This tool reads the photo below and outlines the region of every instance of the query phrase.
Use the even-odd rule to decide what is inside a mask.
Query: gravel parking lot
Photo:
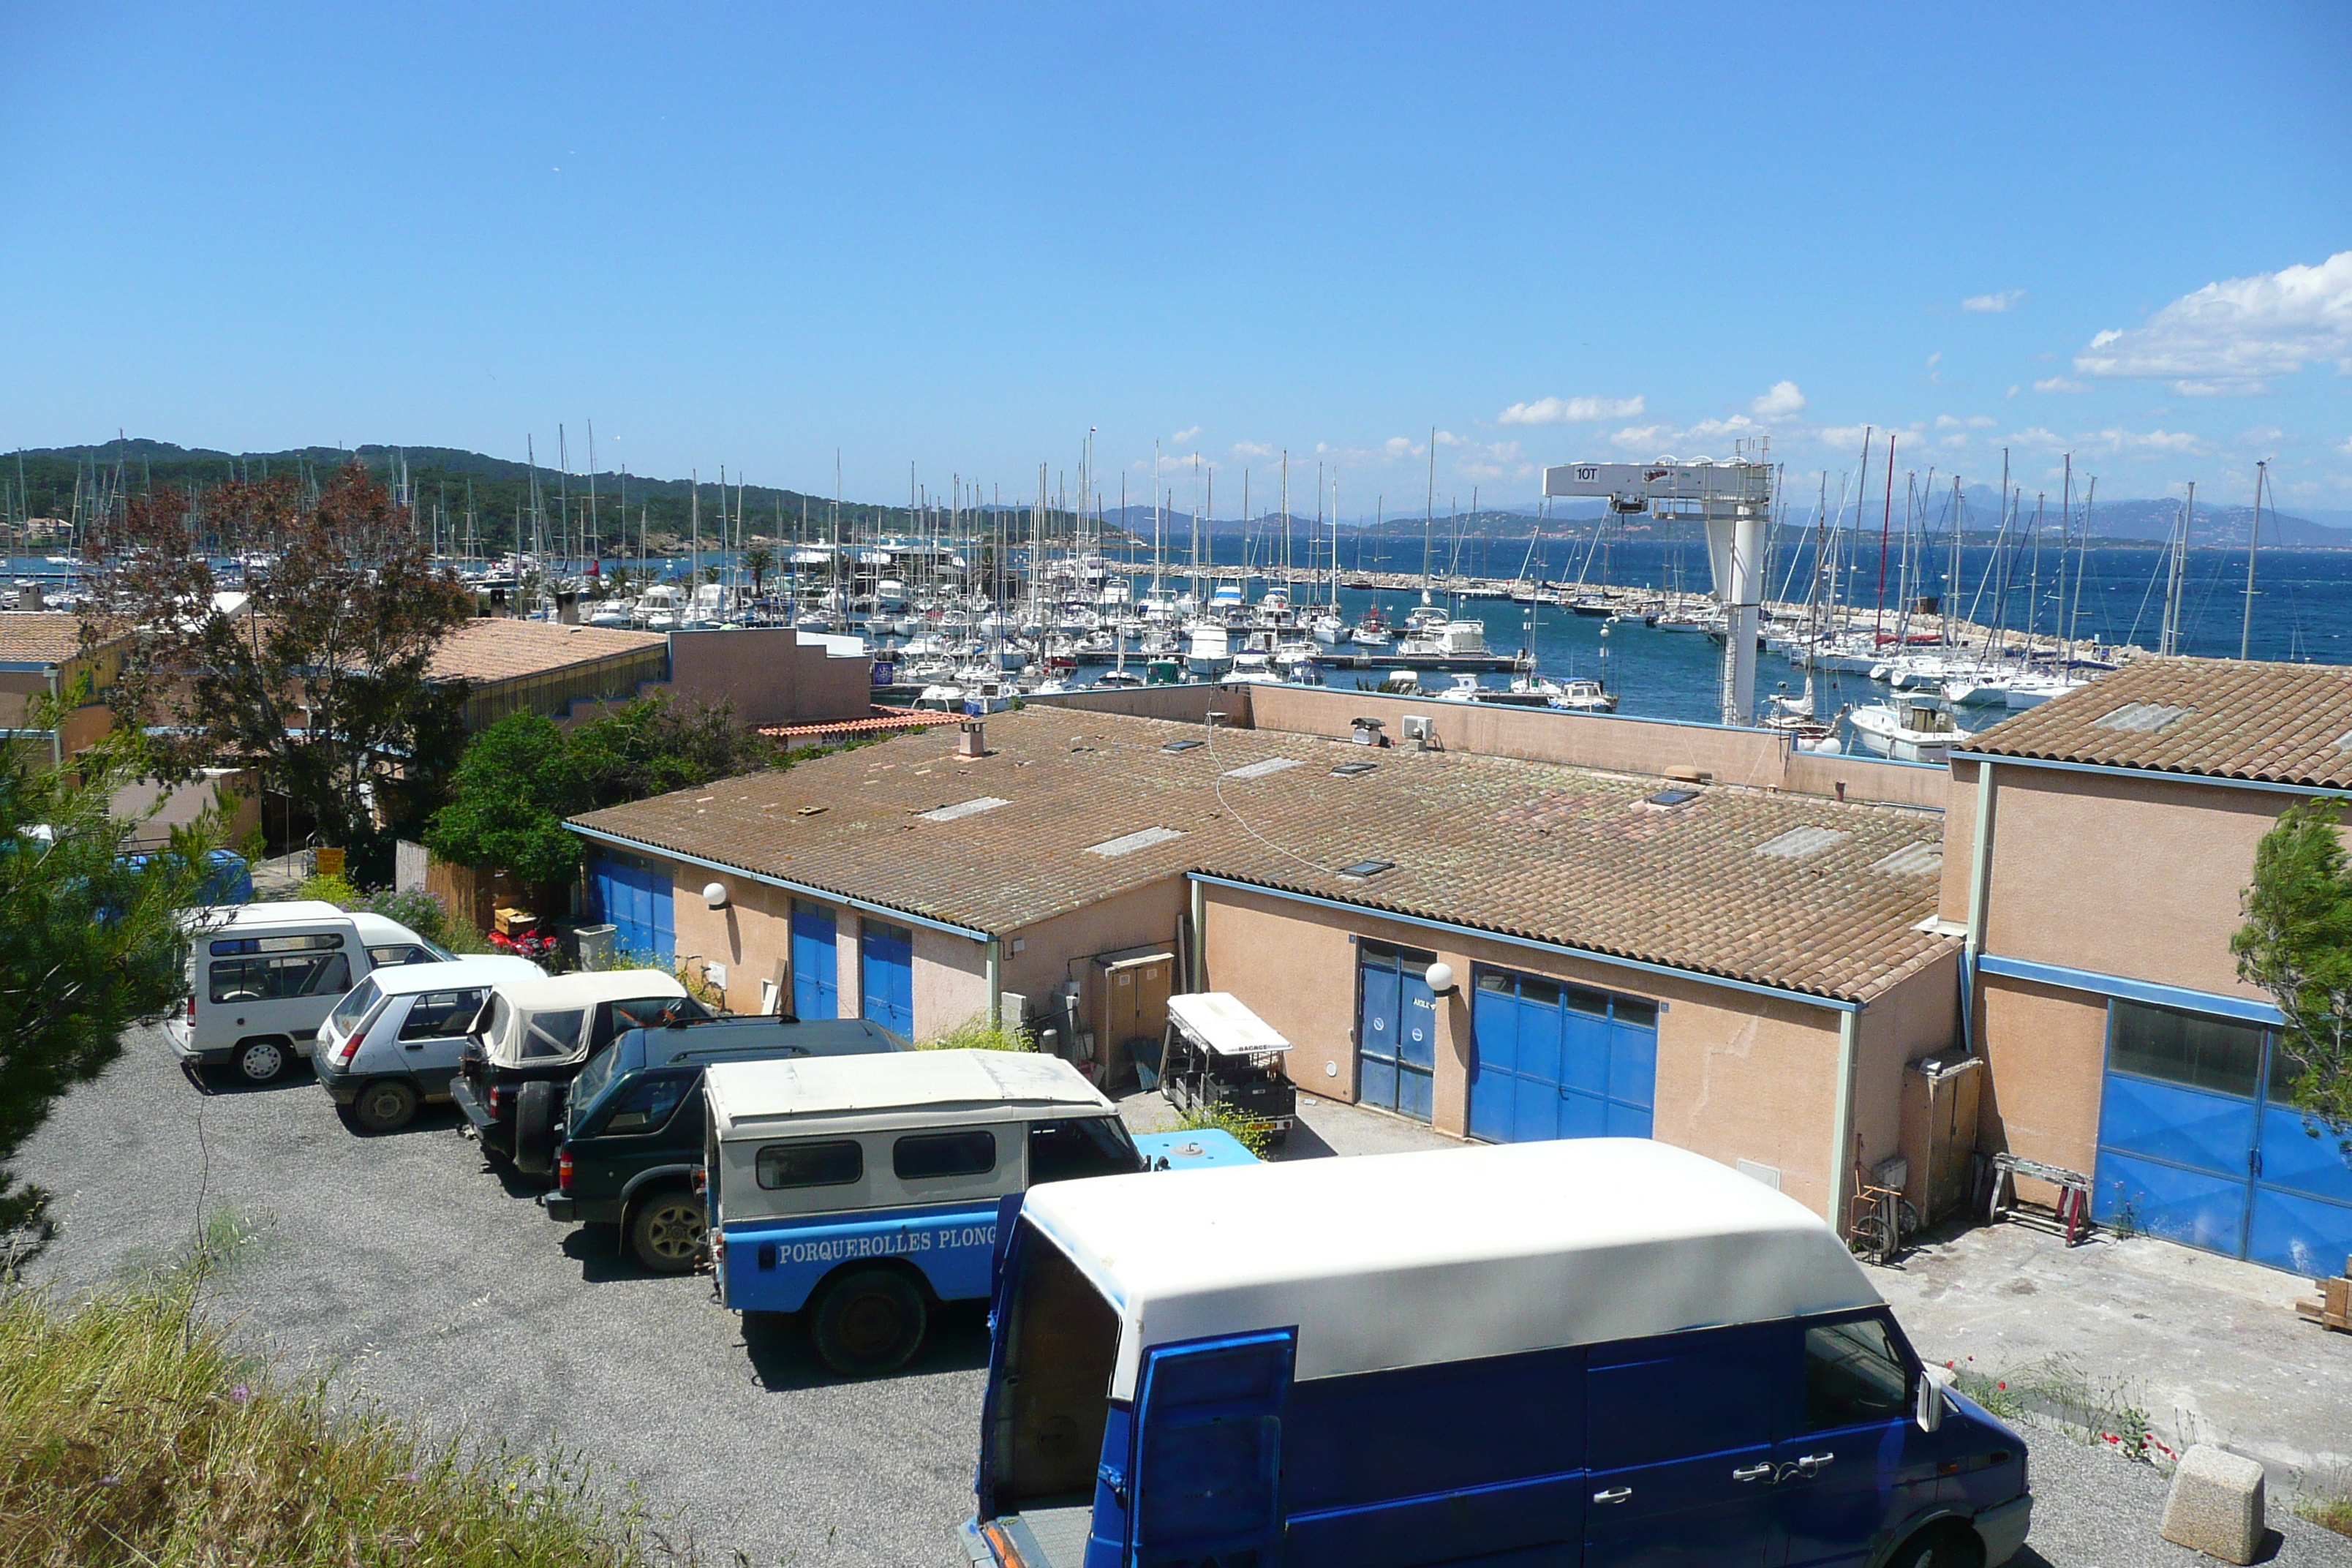
[[[184,1248],[203,1212],[226,1205],[254,1227],[254,1238],[215,1286],[220,1310],[290,1367],[332,1371],[349,1394],[416,1414],[438,1432],[579,1453],[717,1563],[961,1564],[953,1528],[969,1512],[985,1347],[982,1310],[951,1311],[908,1373],[875,1382],[840,1383],[814,1362],[797,1321],[722,1311],[706,1279],[650,1278],[618,1258],[609,1231],[575,1231],[544,1220],[527,1184],[495,1175],[445,1110],[398,1134],[369,1139],[348,1132],[305,1072],[270,1089],[194,1090],[156,1032],[140,1032],[106,1078],[72,1094],[26,1152],[24,1173],[55,1191],[64,1234],[35,1269],[35,1279],[79,1289]],[[2032,1433],[2037,1518],[2024,1568],[2120,1568],[2205,1562],[2155,1537],[2166,1484],[2158,1473],[2050,1433]],[[1450,1142],[1391,1117],[1309,1101],[1286,1157],[1381,1152]],[[2273,1509],[2281,1563],[2352,1564],[2352,1544]],[[1149,1127],[1160,1119],[1156,1098],[1124,1104],[1130,1121]]]

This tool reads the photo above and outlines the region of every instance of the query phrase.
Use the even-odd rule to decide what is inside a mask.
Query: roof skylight
[[[1332,776],[1346,777],[1359,777],[1376,770],[1379,764],[1371,761],[1342,763],[1328,770]]]
[[[984,796],[918,813],[918,816],[924,820],[942,823],[954,821],[1009,805],[1009,801],[998,797]]]
[[[1365,858],[1339,868],[1338,875],[1353,879],[1361,879],[1370,878],[1394,868],[1396,863],[1391,860],[1378,858]]]
[[[2159,732],[2196,711],[2192,707],[2145,702],[2127,703],[2093,721],[2094,727],[2123,731],[2150,733]]]
[[[1275,757],[1225,771],[1224,777],[1235,779],[1253,779],[1265,776],[1302,764],[1296,759]]]
[[[1087,847],[1085,852],[1108,858],[1122,856],[1184,837],[1181,831],[1162,826],[1154,826]]]
[[[1790,829],[1756,847],[1754,853],[1761,856],[1795,860],[1805,858],[1823,851],[1851,837],[1851,833],[1818,826],[1801,826]]]
[[[1203,746],[1207,742],[1199,739],[1181,739],[1165,742],[1160,749],[1164,753],[1179,753]]]
[[[1655,793],[1644,798],[1647,804],[1664,807],[1680,805],[1696,798],[1698,792],[1685,789],[1666,789]]]

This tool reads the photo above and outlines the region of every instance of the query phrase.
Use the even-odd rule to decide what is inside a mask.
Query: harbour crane
[[[1756,661],[1762,585],[1762,545],[1771,503],[1773,465],[1759,452],[1726,460],[1663,458],[1652,463],[1571,463],[1545,468],[1543,494],[1549,498],[1603,498],[1619,517],[1647,513],[1664,520],[1696,519],[1705,523],[1716,601],[1725,609],[1727,632],[1722,675],[1721,714],[1725,725],[1747,726],[1754,723]]]

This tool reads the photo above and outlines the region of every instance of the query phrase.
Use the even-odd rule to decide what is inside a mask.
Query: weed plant
[[[973,1049],[1009,1052],[1034,1052],[1037,1043],[1019,1023],[992,1024],[985,1014],[975,1014],[942,1035],[919,1043],[919,1050]]]
[[[1185,1131],[1219,1130],[1233,1136],[1258,1158],[1265,1159],[1271,1149],[1270,1129],[1266,1124],[1239,1112],[1225,1104],[1211,1104],[1191,1108],[1180,1113],[1177,1128]]]
[[[325,1380],[293,1381],[236,1350],[200,1308],[204,1275],[243,1233],[215,1221],[190,1260],[68,1305],[45,1289],[0,1288],[0,1568],[209,1568],[215,1564],[446,1564],[452,1568],[632,1568],[646,1561],[647,1529],[633,1507],[611,1508],[576,1458],[467,1450],[459,1441],[431,1441],[404,1421],[331,1399]]]

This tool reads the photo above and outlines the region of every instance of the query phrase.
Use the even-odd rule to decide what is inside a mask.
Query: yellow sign
[[[345,851],[341,847],[322,847],[315,850],[315,873],[321,876],[341,876],[345,870]]]

